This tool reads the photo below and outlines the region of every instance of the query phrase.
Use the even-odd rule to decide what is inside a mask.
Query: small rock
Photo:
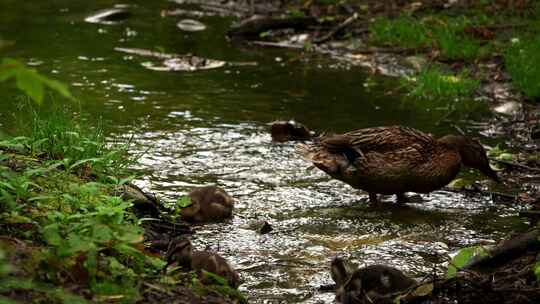
[[[177,23],[177,27],[182,30],[185,31],[191,32],[202,31],[206,29],[206,25],[196,20],[190,19],[186,19],[182,20]]]
[[[493,108],[493,111],[500,114],[509,115],[513,115],[518,114],[521,110],[522,106],[520,102],[514,101],[510,101],[503,103]]]
[[[405,58],[404,57],[403,64],[406,66],[412,68],[417,71],[421,71],[426,65],[427,64],[427,60],[425,57],[421,56],[409,56]]]
[[[266,221],[258,221],[249,225],[251,229],[257,230],[256,231],[260,234],[266,234],[272,231],[273,229],[271,225],[271,224]]]

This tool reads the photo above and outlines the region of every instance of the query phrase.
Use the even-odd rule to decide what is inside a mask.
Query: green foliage
[[[381,44],[399,45],[404,47],[417,48],[429,45],[430,41],[426,27],[416,19],[407,15],[402,15],[392,21],[386,18],[377,18],[370,28],[371,38],[374,43]]]
[[[34,69],[29,68],[20,62],[13,59],[5,58],[0,65],[0,82],[15,78],[16,86],[31,98],[35,103],[40,104],[43,102],[45,87],[47,87],[58,93],[65,98],[72,100],[74,99],[67,86],[60,82],[41,75]]]
[[[508,150],[503,148],[499,145],[499,144],[489,150],[487,154],[490,157],[494,158],[498,160],[508,161],[512,161],[516,159],[516,155]]]
[[[411,48],[418,48],[434,46],[438,47],[443,57],[450,59],[475,59],[479,53],[481,46],[480,42],[468,36],[464,31],[467,26],[473,25],[472,21],[465,17],[453,18],[447,18],[443,17],[419,19],[404,14],[395,19],[391,20],[384,18],[378,18],[370,27],[371,39],[375,44],[392,45],[396,45]]]
[[[138,221],[130,210],[131,204],[112,194],[116,193],[116,185],[132,178],[118,175],[129,171],[117,171],[119,161],[123,167],[129,162],[123,149],[118,150],[106,147],[101,130],[86,128],[68,117],[50,116],[42,117],[36,116],[29,136],[0,141],[0,234],[14,237],[34,244],[35,252],[25,263],[30,270],[27,274],[31,283],[15,288],[39,292],[47,288],[47,297],[67,303],[77,303],[69,293],[64,293],[62,289],[47,287],[39,282],[42,277],[50,284],[59,285],[71,282],[87,288],[99,299],[106,301],[113,298],[128,301],[138,298],[138,283],[141,277],[162,268],[165,262],[147,255],[142,251],[143,232]],[[0,277],[6,270],[0,254]],[[95,180],[88,180],[88,172],[99,173]],[[78,170],[85,165],[85,170]]]
[[[176,206],[180,207],[181,208],[185,208],[193,204],[190,197],[188,196],[182,196],[178,198],[176,202]]]
[[[529,97],[540,97],[540,34],[535,35],[537,36],[518,39],[514,39],[512,45],[507,50],[504,55],[504,57],[506,68],[512,78],[512,82],[515,87]]]
[[[191,282],[190,288],[197,294],[200,296],[204,296],[209,294],[212,292],[216,292],[226,297],[234,300],[233,303],[247,304],[248,302],[243,294],[237,290],[233,288],[228,286],[225,279],[217,275],[210,272],[204,271],[204,274],[207,278],[211,278],[216,281],[218,285],[213,285],[209,286],[201,283],[198,278],[194,277]]]
[[[534,273],[536,278],[536,280],[540,282],[540,261],[538,261],[534,264],[533,269]]]
[[[479,80],[470,78],[468,70],[462,70],[456,75],[444,73],[438,67],[427,67],[421,71],[414,77],[403,78],[402,83],[410,92],[413,97],[417,97],[429,99],[457,98],[470,97],[474,91],[478,88],[480,84]]]
[[[48,303],[52,300],[61,302],[62,303],[73,303],[77,304],[82,303],[90,303],[83,298],[74,295],[63,289],[46,284],[40,283],[24,278],[17,278],[11,275],[15,269],[9,262],[5,251],[0,247],[0,293],[16,290],[33,291],[44,293],[49,300]],[[7,298],[0,296],[0,303],[18,303]]]
[[[472,246],[474,247],[469,247],[461,249],[455,257],[452,260],[449,265],[447,272],[447,277],[452,278],[456,276],[458,270],[464,266],[475,256],[487,256],[487,251],[481,246]]]

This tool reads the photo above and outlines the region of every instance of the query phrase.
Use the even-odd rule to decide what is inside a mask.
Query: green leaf
[[[22,69],[17,72],[16,79],[17,77],[16,83],[18,88],[23,91],[30,97],[40,106],[43,100],[44,91],[44,87],[42,82],[38,74],[34,70],[26,69]]]
[[[53,90],[57,92],[63,96],[69,99],[74,100],[74,98],[66,85],[61,82],[57,80],[51,79],[41,75],[39,75],[39,77],[44,84]]]
[[[457,255],[453,258],[448,268],[447,273],[447,278],[452,278],[456,276],[458,270],[467,264],[473,257],[478,255],[481,256],[485,256],[489,253],[481,246],[475,246],[473,247],[469,247],[461,249]]]
[[[50,244],[54,246],[59,246],[62,242],[62,237],[60,236],[59,229],[59,225],[57,224],[50,224],[52,225],[45,226],[42,231],[44,239]]]
[[[92,237],[95,241],[105,243],[110,241],[114,238],[112,230],[108,227],[108,226],[100,224],[102,225],[94,225],[92,228]]]
[[[534,273],[536,277],[536,280],[539,281],[540,281],[540,261],[538,261],[538,263],[537,261],[533,267]]]
[[[181,208],[185,208],[193,204],[190,197],[188,196],[180,196],[176,201],[176,205]]]
[[[98,265],[97,258],[97,252],[96,248],[90,248],[90,250],[88,251],[86,259],[84,263],[85,268],[87,269],[91,277],[94,277],[97,271],[97,263]]]
[[[204,270],[202,270],[203,275],[206,277],[210,278],[216,282],[217,284],[225,286],[228,286],[228,283],[226,279],[214,273]]]

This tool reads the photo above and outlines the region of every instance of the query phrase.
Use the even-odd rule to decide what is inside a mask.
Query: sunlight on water
[[[210,248],[228,257],[237,269],[241,271],[244,282],[241,289],[246,291],[256,303],[287,301],[311,303],[330,302],[334,295],[317,292],[320,286],[332,283],[329,274],[329,264],[332,257],[338,255],[347,257],[360,266],[381,263],[395,266],[414,276],[420,277],[431,273],[435,267],[440,272],[448,254],[458,247],[479,243],[489,244],[501,234],[494,228],[502,222],[512,223],[512,219],[505,219],[503,215],[509,212],[494,212],[498,208],[489,197],[462,194],[444,190],[414,198],[414,202],[404,206],[393,204],[395,197],[385,196],[381,206],[367,205],[367,194],[330,178],[301,158],[295,151],[294,144],[272,143],[265,125],[241,123],[236,125],[218,124],[211,127],[195,127],[169,133],[149,132],[137,136],[135,145],[139,151],[149,150],[140,160],[140,168],[151,168],[152,172],[142,185],[169,201],[189,192],[192,187],[215,184],[221,186],[236,199],[235,217],[226,223],[198,226],[195,245],[200,248]],[[268,221],[274,230],[266,235],[259,235],[252,224],[263,220]],[[491,222],[482,221],[482,231],[477,230],[475,217],[489,216]]]

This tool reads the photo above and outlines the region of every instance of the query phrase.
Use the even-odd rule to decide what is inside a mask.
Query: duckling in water
[[[383,265],[373,265],[352,271],[348,270],[343,260],[339,258],[335,258],[331,264],[331,275],[336,284],[336,302],[344,304],[371,303],[383,303],[388,302],[392,303],[388,296],[395,293],[403,292],[417,284],[415,280],[408,277],[399,270],[395,268]]]
[[[436,139],[431,135],[412,128],[396,126],[361,129],[343,134],[323,136],[316,138],[312,144],[298,146],[298,151],[317,167],[331,176],[348,184],[369,193],[370,202],[374,203],[378,201],[377,194],[396,194],[399,202],[408,201],[403,193],[408,192],[428,193],[443,187],[453,180],[459,172],[462,165],[477,169],[481,172],[495,181],[499,181],[496,173],[491,169],[485,150],[479,142],[460,135],[449,135]]]
[[[182,219],[191,222],[202,222],[217,221],[231,217],[234,204],[233,198],[226,193],[223,189],[215,186],[208,186],[204,187],[196,188],[189,193],[189,196],[191,200],[191,205],[182,209],[181,215]]]
[[[287,121],[275,121],[271,123],[270,133],[274,142],[281,142],[301,140],[308,140],[312,138],[314,133],[310,131],[307,127],[293,120]]]
[[[223,257],[216,253],[204,251],[193,251],[192,245],[189,239],[185,238],[181,238],[170,242],[166,257],[167,263],[165,267],[166,268],[170,265],[176,263],[185,270],[189,271],[191,270],[196,271],[202,283],[212,283],[211,278],[207,278],[202,271],[203,270],[213,273],[224,278],[232,288],[237,288],[240,284],[240,278],[238,274]]]

